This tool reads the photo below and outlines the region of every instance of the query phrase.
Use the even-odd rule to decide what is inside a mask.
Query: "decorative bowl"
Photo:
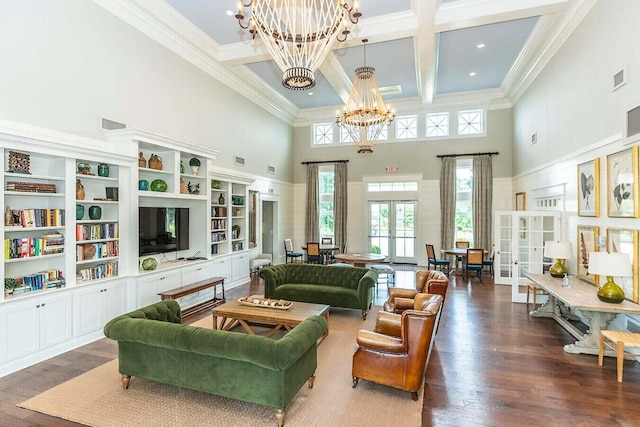
[[[156,179],[151,182],[150,187],[151,191],[161,192],[165,192],[167,189],[167,184],[164,180],[158,179]]]
[[[157,262],[155,258],[150,257],[145,259],[142,262],[142,269],[145,270],[155,270],[157,267]]]

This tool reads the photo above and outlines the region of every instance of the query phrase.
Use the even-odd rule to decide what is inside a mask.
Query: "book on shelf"
[[[25,181],[7,181],[6,185],[5,187],[7,191],[26,192],[49,193],[56,193],[56,184],[54,183],[25,182]]]
[[[65,240],[63,235],[58,233],[44,235],[40,238],[34,238],[30,237],[5,239],[4,246],[5,259],[13,259],[33,257],[43,256],[55,254],[64,253],[64,246]]]
[[[119,245],[118,241],[109,241],[107,242],[103,242],[88,244],[76,245],[76,261],[97,260],[103,258],[117,257],[119,254]]]
[[[51,269],[49,270],[45,270],[18,278],[19,283],[26,287],[30,288],[32,290],[38,290],[52,288],[59,288],[64,287],[66,283],[61,270]],[[14,294],[16,293],[14,289]]]
[[[47,209],[34,209],[10,210],[5,221],[5,226],[17,226],[25,228],[32,227],[60,227],[65,225],[65,218],[64,209]]]
[[[76,240],[80,241],[89,240],[114,239],[119,238],[119,229],[117,221],[112,223],[90,224],[76,224]]]
[[[117,261],[113,262],[106,262],[98,265],[80,269],[77,270],[77,276],[79,280],[83,281],[87,281],[94,280],[111,277],[114,277],[118,275],[118,262]]]

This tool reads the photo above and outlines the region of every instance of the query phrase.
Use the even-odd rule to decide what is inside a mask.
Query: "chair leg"
[[[605,345],[605,338],[603,334],[601,332],[599,339],[599,347],[598,360],[598,364],[599,366],[603,366],[604,349]]]
[[[624,351],[624,342],[620,341],[619,340],[616,344],[617,356],[617,378],[618,382],[622,382],[623,374]]]

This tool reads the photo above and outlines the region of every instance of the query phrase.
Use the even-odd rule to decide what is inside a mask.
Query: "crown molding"
[[[508,75],[510,80],[504,84],[507,97],[514,105],[522,95],[523,95],[570,36],[583,19],[595,4],[598,0],[575,0],[562,17],[551,35],[546,41],[539,54],[535,55],[528,67],[521,66],[523,70],[519,77]],[[550,25],[549,20],[544,20],[543,25]]]
[[[288,124],[292,124],[296,116],[297,108],[293,108],[291,103],[284,104],[280,102],[283,98],[270,88],[265,92],[266,85],[257,85],[255,79],[247,81],[238,77],[239,73],[237,69],[232,70],[225,67],[216,60],[221,50],[219,45],[206,37],[203,32],[182,17],[165,3],[149,0],[92,0],[96,3],[136,29],[191,63],[236,92]]]

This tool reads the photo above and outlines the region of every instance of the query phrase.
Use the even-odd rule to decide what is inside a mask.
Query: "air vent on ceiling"
[[[105,118],[101,118],[101,125],[102,129],[107,130],[113,130],[126,128],[125,124],[114,121]]]
[[[640,106],[639,106],[627,112],[627,137],[629,137],[640,133]]]
[[[245,159],[241,157],[237,156],[235,156],[234,160],[235,164],[242,166],[246,165],[245,164]]]
[[[270,165],[268,165],[267,168],[267,172],[273,174],[275,173],[275,167]]]
[[[613,87],[612,91],[615,91],[626,83],[626,73],[624,68],[613,75]]]
[[[402,89],[401,85],[393,85],[389,86],[381,87],[379,89],[381,96],[393,95],[402,93]]]

